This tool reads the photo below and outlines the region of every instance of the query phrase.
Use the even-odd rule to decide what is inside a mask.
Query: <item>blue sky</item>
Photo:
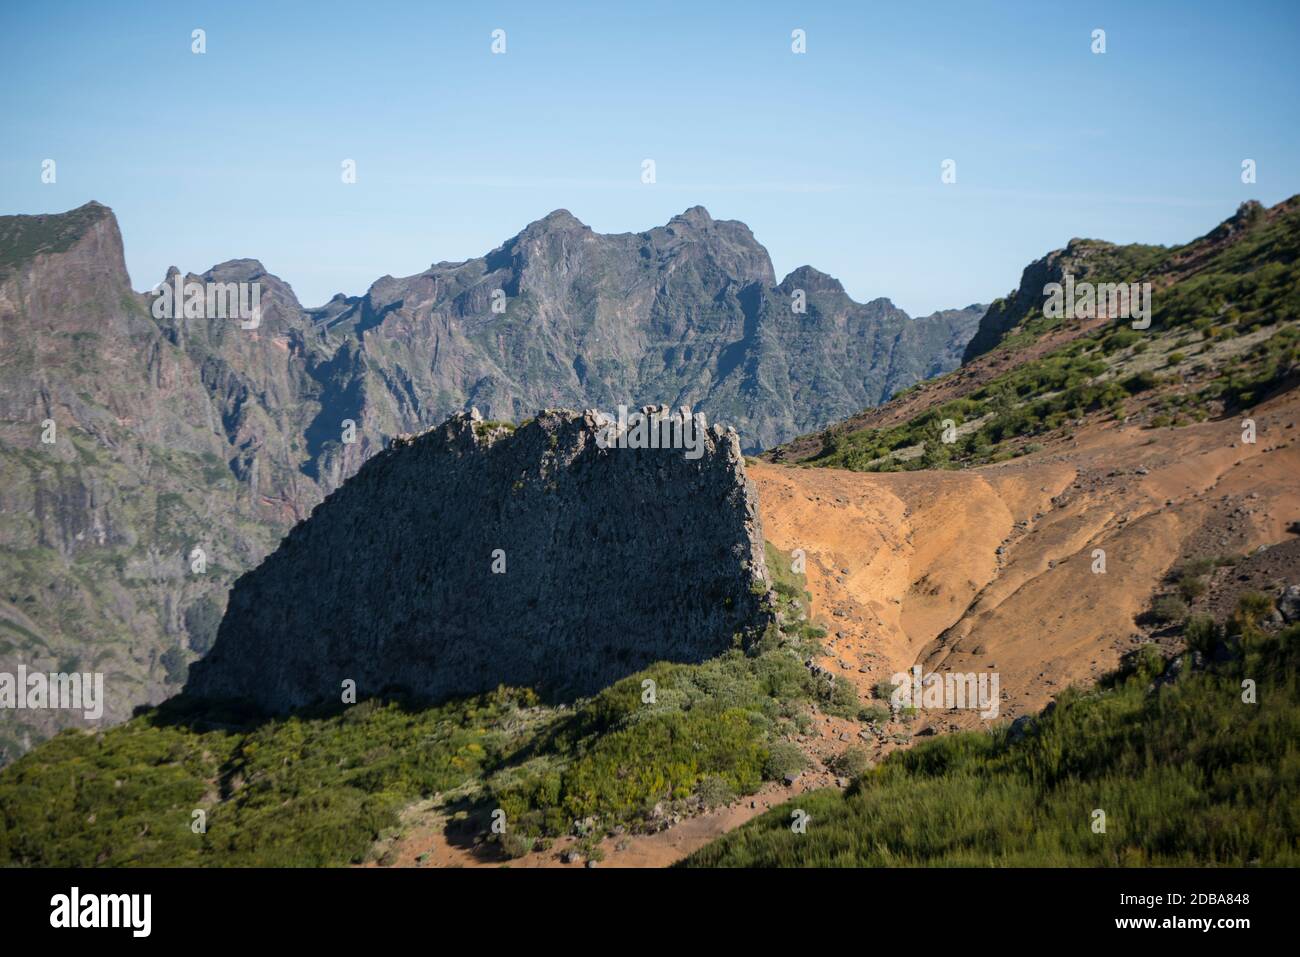
[[[1175,244],[1202,234],[1250,197],[1271,204],[1300,191],[1300,4],[1293,2],[955,3],[543,3],[71,3],[0,5],[0,213],[61,212],[94,198],[114,208],[123,231],[133,285],[148,289],[173,265],[196,272],[229,258],[256,257],[314,306],[338,291],[359,295],[379,275],[412,275],[434,262],[479,256],[554,208],[566,208],[599,232],[642,231],[697,203],[719,218],[744,220],[771,253],[779,277],[806,262],[836,276],[859,301],[885,295],[914,314],[991,299],[1012,289],[1026,263],[1075,236]],[[1245,157],[1258,161],[1258,183],[1243,186],[1239,170]],[[207,30],[207,54],[190,53],[194,28]],[[45,158],[57,160],[57,184],[40,183]],[[491,55],[491,33],[506,30],[507,54]],[[795,27],[807,31],[807,54],[790,52]],[[357,183],[341,183],[342,160],[357,161]],[[957,183],[940,183],[940,163],[957,162]],[[1106,54],[1089,51],[1094,28],[1106,30]],[[645,158],[656,161],[657,183],[639,181]]]

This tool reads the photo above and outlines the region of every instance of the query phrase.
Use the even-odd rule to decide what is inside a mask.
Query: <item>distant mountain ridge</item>
[[[770,258],[744,223],[715,220],[698,205],[647,232],[597,234],[566,210],[556,210],[484,256],[457,263],[440,263],[413,277],[382,277],[361,297],[337,296],[321,308],[303,310],[328,336],[355,342],[355,394],[343,405],[371,436],[392,435],[434,424],[452,412],[477,407],[489,418],[518,421],[545,407],[688,406],[738,429],[745,451],[757,451],[809,427],[884,401],[901,388],[954,367],[984,308],[978,305],[913,319],[885,298],[856,304],[835,280],[805,265],[777,284]],[[796,290],[803,289],[803,312],[795,311]]]
[[[900,388],[955,366],[983,310],[977,306],[913,320],[886,299],[856,304],[833,278],[803,266],[777,284],[769,255],[743,223],[716,220],[698,206],[649,231],[602,236],[559,209],[479,258],[435,265],[414,277],[382,277],[361,297],[340,296],[310,309],[257,259],[236,259],[178,278],[208,283],[255,282],[260,286],[261,323],[251,330],[232,320],[154,317],[151,297],[132,290],[117,222],[110,208],[93,202],[64,214],[0,217],[0,573],[0,672],[17,667],[105,671],[108,720],[121,720],[139,703],[160,701],[178,688],[190,660],[211,648],[233,578],[261,562],[287,531],[394,436],[419,431],[475,406],[491,419],[519,421],[544,408],[688,407],[738,430],[743,449],[752,451],[878,403]],[[65,711],[7,713],[0,727],[0,763],[76,718]],[[47,420],[55,425],[51,445],[40,441]]]

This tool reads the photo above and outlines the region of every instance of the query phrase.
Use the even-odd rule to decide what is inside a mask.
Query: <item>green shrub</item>
[[[832,757],[827,762],[827,767],[835,774],[853,779],[857,778],[868,772],[874,766],[869,753],[864,748],[854,746]]]
[[[857,719],[861,722],[875,724],[883,724],[888,722],[891,716],[890,709],[877,705],[867,705],[860,708],[857,715]]]
[[[1178,584],[1180,596],[1186,601],[1190,602],[1203,595],[1208,590],[1208,584],[1205,578],[1184,573]]]
[[[1102,341],[1102,349],[1107,354],[1115,352],[1135,344],[1140,341],[1142,337],[1140,333],[1127,327],[1119,327]]]
[[[1159,382],[1159,378],[1155,373],[1145,369],[1128,377],[1122,383],[1125,390],[1130,394],[1134,394],[1154,388]]]
[[[1178,569],[1181,578],[1194,577],[1199,577],[1208,575],[1213,571],[1217,564],[1214,558],[1200,557],[1186,562]]]
[[[1012,741],[1004,730],[944,735],[892,754],[845,792],[827,789],[799,795],[797,803],[778,806],[691,855],[681,866],[772,867],[888,867],[911,866],[1019,867],[1300,866],[1295,795],[1300,792],[1300,764],[1294,756],[1300,736],[1300,626],[1278,636],[1262,638],[1239,658],[1183,675],[1178,681],[1154,687],[1146,665],[1088,692],[1068,689],[1057,697],[1055,708],[1036,717],[1035,733]],[[801,835],[789,831],[790,812],[797,805],[817,824]],[[1240,681],[1249,676],[1259,682],[1258,704],[1242,706]],[[1106,809],[1107,833],[1092,833],[1090,815],[1096,806]]]
[[[1234,634],[1247,634],[1256,628],[1260,620],[1274,610],[1274,598],[1259,592],[1251,591],[1243,593],[1239,598],[1237,608],[1231,622],[1231,626]]]
[[[710,807],[729,804],[736,799],[736,791],[725,778],[715,775],[709,775],[700,780],[696,788],[696,792],[705,806]]]
[[[819,699],[825,712],[834,716],[849,718],[856,716],[860,706],[860,700],[854,685],[848,680],[843,679],[830,682],[822,682],[819,689]]]
[[[1190,616],[1185,624],[1184,635],[1189,649],[1208,657],[1212,655],[1220,637],[1220,630],[1212,617],[1204,614]]]
[[[1187,616],[1188,608],[1186,602],[1176,596],[1166,595],[1159,598],[1154,602],[1151,611],[1151,619],[1158,624],[1168,624],[1181,621]]]
[[[532,851],[536,845],[537,839],[533,836],[521,834],[513,831],[509,831],[499,836],[498,842],[504,855],[508,858],[514,859],[523,857]]]
[[[773,780],[779,780],[789,774],[799,773],[805,769],[807,765],[806,759],[801,750],[793,743],[782,741],[778,741],[773,744],[763,766],[764,777]]]

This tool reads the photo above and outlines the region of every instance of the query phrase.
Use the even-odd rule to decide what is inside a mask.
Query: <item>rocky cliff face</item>
[[[14,674],[20,664],[31,670],[104,673],[106,700],[103,722],[123,720],[137,704],[160,701],[179,689],[189,659],[211,647],[233,576],[260,561],[297,517],[305,516],[322,495],[315,482],[301,472],[300,434],[317,407],[309,362],[323,351],[290,291],[250,260],[215,268],[211,275],[258,273],[266,284],[264,328],[278,331],[258,338],[230,323],[154,319],[147,299],[130,289],[117,224],[107,207],[92,204],[59,216],[0,217],[0,589],[0,672]],[[0,763],[61,727],[85,723],[78,711],[40,709],[0,712]],[[203,553],[202,571],[196,571],[194,549]]]
[[[537,687],[554,696],[591,693],[657,660],[698,661],[714,656],[764,624],[766,580],[761,527],[735,432],[716,426],[701,432],[699,450],[601,447],[596,415],[548,410],[517,430],[484,422],[474,411],[421,434],[397,439],[315,509],[262,565],[237,581],[213,653],[192,667],[186,692],[199,696],[248,698],[266,710],[280,711],[318,701],[339,701],[346,680],[354,681],[358,697],[397,687],[433,698],[490,690],[500,684]]]
[[[716,221],[698,206],[646,233],[598,235],[563,210],[546,216],[482,258],[435,265],[415,277],[379,279],[363,297],[339,297],[310,310],[256,259],[237,259],[181,278],[206,283],[258,283],[262,316],[256,329],[230,320],[154,316],[152,296],[133,292],[112,210],[92,203],[60,215],[0,217],[0,599],[0,669],[95,670],[106,676],[106,721],[122,720],[138,704],[160,701],[181,687],[188,663],[211,648],[232,581],[262,560],[290,528],[396,435],[417,432],[477,403],[491,418],[519,421],[540,409],[686,404],[738,429],[742,449],[758,448],[857,411],[921,377],[953,367],[980,311],[977,307],[913,320],[884,300],[855,304],[834,279],[806,267],[777,284],[768,255],[742,223]],[[78,717],[73,712],[47,710],[0,713],[0,763]],[[55,425],[51,443],[41,441],[47,419]],[[203,551],[204,568],[195,571],[194,549]],[[144,282],[173,282],[177,271]]]
[[[1107,243],[1075,239],[1065,249],[1055,250],[1025,267],[1018,287],[1003,298],[995,300],[984,313],[973,336],[965,346],[962,362],[967,363],[993,349],[1010,333],[1034,315],[1041,315],[1045,296],[1044,288],[1050,283],[1061,283],[1068,272],[1080,280],[1088,279],[1095,273],[1094,260],[1108,260],[1105,254],[1120,248]],[[1091,254],[1102,251],[1101,257]]]

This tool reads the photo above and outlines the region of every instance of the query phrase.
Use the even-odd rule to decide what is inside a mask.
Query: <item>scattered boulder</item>
[[[1300,620],[1300,585],[1293,584],[1286,587],[1277,601],[1276,606],[1282,617],[1288,623],[1293,623]]]
[[[1033,727],[1033,717],[1029,715],[1022,715],[1014,720],[1011,725],[1008,732],[1008,741],[1014,743],[1019,741],[1026,737]]]

